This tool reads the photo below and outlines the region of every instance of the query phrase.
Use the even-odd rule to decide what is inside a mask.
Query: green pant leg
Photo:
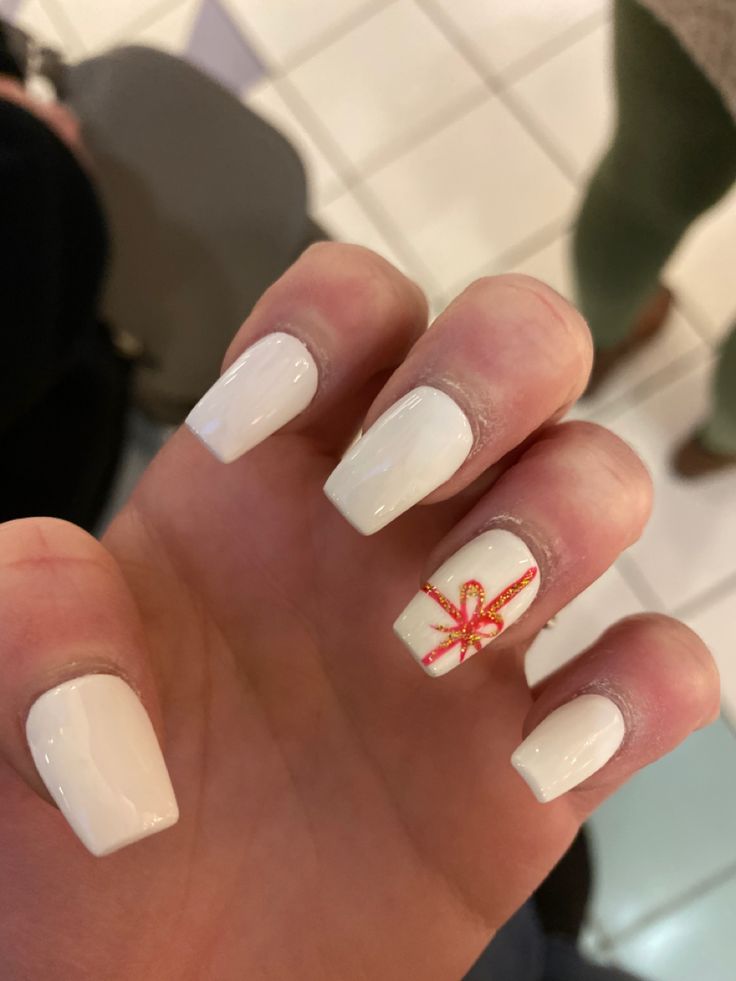
[[[624,339],[640,309],[656,290],[661,269],[692,221],[721,197],[736,178],[736,126],[717,92],[677,41],[674,35],[635,0],[617,0],[614,7],[614,64],[618,117],[613,142],[591,181],[575,230],[574,253],[580,309],[588,319],[598,349],[610,347]]]
[[[703,428],[701,435],[702,442],[713,452],[727,454],[736,454],[736,325],[721,348],[720,356],[715,375],[713,388],[714,402],[710,417]]]

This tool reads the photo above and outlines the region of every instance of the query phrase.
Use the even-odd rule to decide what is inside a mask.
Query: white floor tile
[[[611,66],[612,42],[610,25],[606,21],[589,34],[546,62],[512,86],[513,95],[522,103],[526,111],[564,160],[569,162],[575,174],[580,176],[590,171],[610,140],[614,113]]]
[[[501,73],[514,67],[562,35],[572,27],[606,9],[607,0],[516,0],[512,3],[507,0],[430,0],[436,5],[441,7],[486,66],[494,73]]]
[[[736,643],[734,643],[734,624],[736,620],[736,587],[731,592],[705,607],[689,618],[687,622],[705,641],[717,661],[721,678],[722,706],[732,725],[736,728]]]
[[[473,90],[482,90],[483,82],[437,28],[411,0],[396,0],[297,67],[288,77],[311,108],[321,119],[352,164],[362,167],[391,147],[405,140],[458,103]]]
[[[587,825],[592,833],[594,864],[594,889],[590,914],[609,938],[614,936],[736,861],[736,778],[736,740],[722,720],[692,736],[671,755],[642,771],[596,812]],[[687,979],[709,978],[706,974],[693,974]]]
[[[702,316],[703,323],[715,339],[721,337],[736,321],[736,281],[734,276],[736,251],[736,185],[726,199],[694,225],[671,261],[664,277],[676,292]]]
[[[197,16],[201,8],[201,0],[184,0],[184,2],[131,37],[124,39],[133,43],[148,45],[175,55],[180,55],[184,53],[188,44]]]
[[[670,471],[669,462],[672,451],[707,415],[709,400],[708,386],[710,374],[710,364],[702,364],[680,379],[606,423],[638,451],[651,472],[656,490],[653,515],[642,539],[630,550],[629,555],[653,590],[670,609],[690,600],[723,580],[736,569],[736,470],[693,480],[683,480]]]
[[[734,937],[734,911],[736,907],[736,878],[731,878],[669,915],[657,920],[618,945],[612,951],[614,963],[640,976],[661,981],[732,981],[736,976],[736,941]]]
[[[657,374],[670,368],[677,362],[686,374],[694,357],[706,357],[707,346],[682,313],[675,309],[670,315],[664,329],[659,336],[642,350],[623,359],[601,385],[597,391],[582,403],[586,418],[606,422],[624,397],[633,396]]]
[[[274,63],[281,64],[291,59],[305,48],[319,41],[326,33],[339,28],[362,10],[373,5],[369,0],[320,0],[314,3],[303,0],[220,0],[242,26],[249,39],[258,45],[265,57]]]
[[[124,36],[128,30],[148,15],[154,16],[162,7],[161,0],[83,0],[52,0],[56,5],[61,8],[81,39],[86,51],[93,53]]]
[[[292,144],[300,155],[307,171],[313,203],[317,207],[322,203],[340,194],[344,189],[343,182],[330,162],[279,92],[278,83],[264,80],[246,93],[245,100],[251,108],[283,133]]]
[[[79,52],[78,46],[68,34],[60,32],[54,20],[50,18],[40,0],[29,0],[23,3],[13,18],[14,23],[30,33],[39,41],[63,53],[68,57],[75,57]]]
[[[411,277],[415,274],[401,257],[397,254],[360,203],[351,192],[342,195],[334,201],[318,210],[316,217],[336,240],[365,246],[377,252]]]
[[[431,271],[442,292],[454,291],[463,277],[474,275],[482,268],[493,272],[495,258],[569,212],[576,191],[506,108],[496,98],[490,98],[367,179],[367,185]]]
[[[583,593],[559,613],[553,627],[541,631],[526,656],[525,669],[529,684],[534,685],[583,651],[616,621],[625,616],[643,611],[643,607],[617,568],[613,567]]]
[[[699,351],[705,352],[706,348],[701,337],[681,311],[674,308],[663,332],[651,343],[638,353],[624,359],[599,388],[598,392],[581,403],[578,417],[604,420],[609,416],[612,405],[631,393],[635,393],[656,374],[670,367],[676,362],[681,362],[686,372],[685,359],[696,356]],[[551,243],[519,264],[515,270],[534,276],[550,285],[572,302],[576,302],[571,256],[571,233],[563,233]]]

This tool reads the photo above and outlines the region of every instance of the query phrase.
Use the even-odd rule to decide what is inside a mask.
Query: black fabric
[[[616,968],[592,963],[583,957],[570,940],[560,937],[549,938],[544,932],[533,902],[530,901],[518,911],[498,933],[473,967],[462,981],[637,981],[633,976]]]
[[[69,149],[38,118],[21,108],[0,99],[0,213],[2,224],[2,252],[0,256],[0,329],[2,333],[2,358],[0,362],[0,443],[2,467],[0,486],[0,520],[33,515],[60,516],[90,529],[94,525],[112,478],[121,445],[128,384],[128,365],[118,357],[95,313],[108,247],[104,222],[91,182]]]
[[[12,46],[10,43],[10,26],[0,19],[0,75],[8,75],[19,80],[23,80],[23,74],[22,67],[18,59],[11,50]]]
[[[533,898],[537,913],[546,934],[565,937],[574,942],[578,939],[587,907],[591,886],[591,864],[589,847],[585,830],[581,828],[571,846],[554,869],[536,891]]]

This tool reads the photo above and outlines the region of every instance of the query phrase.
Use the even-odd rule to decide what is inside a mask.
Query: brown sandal
[[[676,450],[672,459],[672,466],[676,473],[687,479],[692,479],[718,472],[736,466],[736,453],[730,454],[715,453],[704,446],[700,439],[699,433],[695,432]]]
[[[653,339],[664,326],[673,304],[673,294],[661,283],[655,295],[640,314],[630,335],[623,341],[612,348],[596,352],[594,364],[585,394],[587,396],[594,394],[603,382],[619,363]]]

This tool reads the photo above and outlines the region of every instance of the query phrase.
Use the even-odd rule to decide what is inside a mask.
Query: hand
[[[314,246],[266,293],[231,345],[226,365],[269,332],[284,331],[306,342],[320,374],[310,405],[275,435],[225,466],[185,427],[170,440],[100,544],[69,524],[43,518],[0,527],[0,659],[2,664],[0,858],[0,954],[7,979],[153,979],[456,980],[556,863],[588,815],[635,771],[667,752],[718,713],[718,675],[704,646],[686,627],[661,616],[639,616],[616,625],[595,645],[532,693],[524,680],[523,655],[544,623],[597,577],[639,536],[650,509],[650,480],[630,448],[594,424],[556,422],[585,386],[592,349],[583,320],[552,290],[523,276],[506,276],[475,282],[425,334],[426,305],[417,288],[377,256],[354,246]],[[138,692],[157,730],[181,813],[176,826],[101,858],[89,854],[52,802],[33,764],[23,731],[29,709],[44,691],[95,672],[121,676]],[[347,488],[344,467],[330,491],[355,522],[374,525],[426,493],[425,500],[370,537],[357,534],[322,491],[351,438],[418,385],[440,390],[423,408],[435,421],[402,436],[398,483],[377,466],[377,483]],[[429,678],[391,630],[394,621],[428,579],[431,585],[400,628],[418,659],[431,660],[435,670],[465,661],[442,678]],[[516,760],[542,804],[509,761],[522,738],[563,705]],[[492,528],[493,553],[453,555]],[[105,755],[134,732],[113,732],[104,744],[95,728],[92,751]],[[206,437],[232,455],[242,432]],[[489,584],[516,581],[537,570],[509,599]],[[113,730],[117,708],[91,724]],[[383,510],[365,503],[380,484]],[[436,571],[450,558],[452,578]]]

